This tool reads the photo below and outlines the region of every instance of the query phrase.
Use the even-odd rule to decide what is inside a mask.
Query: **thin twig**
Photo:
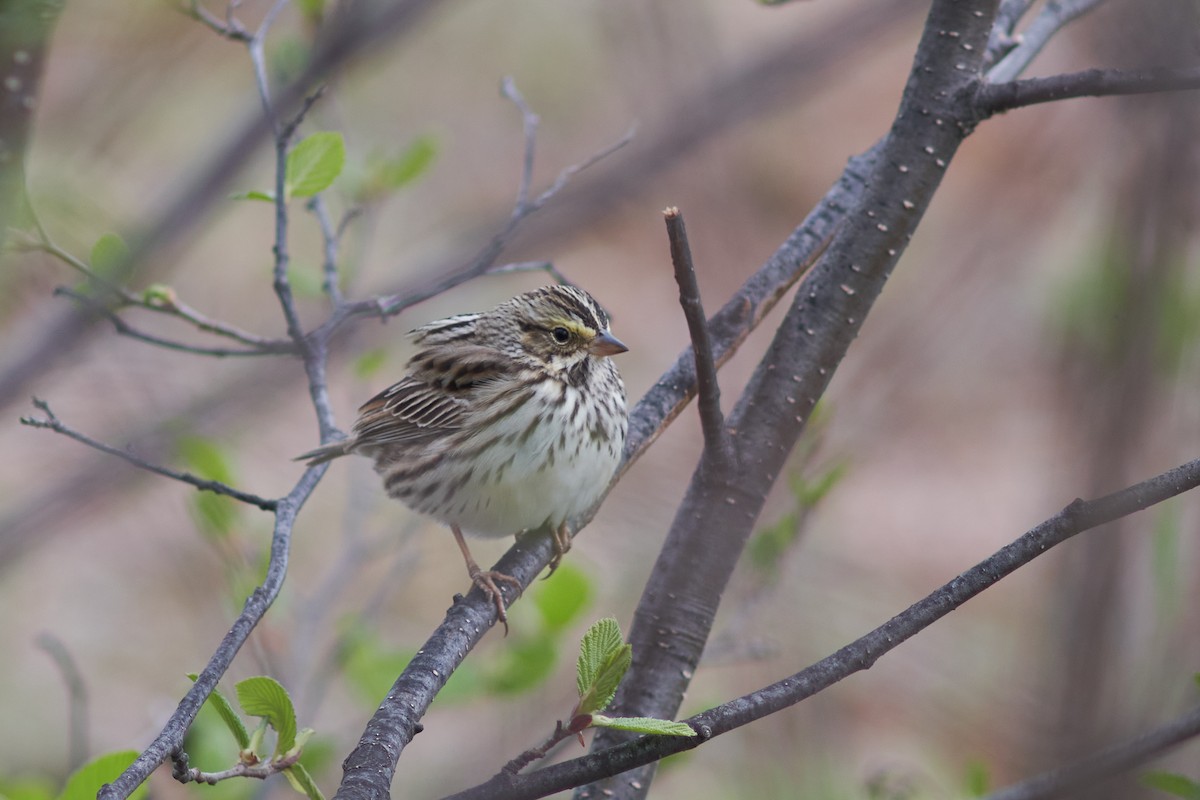
[[[53,412],[46,401],[34,397],[32,403],[45,415],[44,419],[26,416],[19,419],[22,424],[37,428],[52,430],[106,454],[113,455],[141,469],[191,485],[199,490],[224,495],[267,511],[277,510],[279,501],[243,492],[220,482],[201,478],[186,472],[181,472],[149,462],[127,451],[116,448],[91,438],[63,423]]]
[[[221,36],[236,41],[249,42],[252,38],[250,33],[233,17],[231,11],[227,19],[227,23],[223,23],[213,15],[196,0],[189,0],[187,5],[180,7],[182,12],[203,24]]]
[[[121,800],[127,797],[162,763],[180,750],[184,737],[206,699],[226,672],[235,656],[278,595],[287,573],[291,539],[296,515],[326,470],[326,464],[305,471],[290,493],[277,502],[269,562],[263,583],[248,596],[242,612],[234,622],[204,668],[155,739],[115,781],[102,787],[97,796],[98,800]]]
[[[778,682],[715,707],[684,721],[701,734],[696,738],[645,736],[592,754],[519,776],[503,773],[482,784],[451,796],[446,800],[529,800],[597,781],[702,745],[708,740],[795,705],[851,675],[870,668],[878,659],[1010,574],[1075,535],[1129,515],[1200,486],[1200,458],[1132,486],[1091,501],[1075,500],[1066,508],[874,630],[805,669]]]
[[[505,76],[501,83],[501,94],[516,106],[522,117],[524,152],[521,175],[518,185],[517,200],[510,218],[520,218],[527,206],[532,185],[537,131],[540,120],[538,115],[534,113],[516,86],[515,82],[511,76]]]
[[[508,762],[502,767],[501,772],[513,775],[517,774],[532,762],[544,758],[555,746],[569,738],[581,736],[580,734],[572,731],[559,720],[555,725],[555,729],[541,745],[526,750]],[[582,737],[579,744],[583,744]]]
[[[1051,38],[1064,26],[1098,6],[1107,0],[1052,0],[1043,7],[1041,12],[1020,35],[1018,45],[1011,50],[997,63],[987,71],[987,80],[996,84],[1013,80],[1023,72]]]
[[[323,241],[323,280],[322,289],[335,307],[344,301],[339,284],[338,265],[338,254],[341,235],[345,225],[345,221],[335,230],[322,194],[317,194],[310,202],[308,206],[318,221]]]
[[[1020,44],[1020,37],[1016,35],[1015,30],[1020,20],[1033,4],[1034,0],[1002,0],[996,14],[989,37],[987,49],[984,58],[984,65],[994,64],[1014,47]]]
[[[985,800],[1049,800],[1053,798],[1074,797],[1104,780],[1138,768],[1183,743],[1200,735],[1200,706],[1169,722],[1122,742],[1091,754],[1079,760],[986,796]]]
[[[501,272],[509,270],[493,267],[495,261],[521,223],[564,189],[575,175],[609,156],[632,141],[634,129],[628,130],[619,140],[582,161],[564,168],[549,187],[532,200],[528,199],[531,189],[523,183],[530,178],[532,165],[528,155],[537,128],[526,120],[522,111],[525,131],[525,166],[522,171],[522,185],[518,190],[517,200],[504,227],[496,233],[471,261],[424,287],[363,300],[347,302],[338,307],[328,321],[314,332],[314,337],[327,338],[339,327],[350,319],[361,316],[375,316],[385,320],[415,305],[475,278],[496,270]],[[560,276],[553,272],[557,280]]]
[[[233,778],[253,778],[262,780],[283,772],[297,763],[301,757],[301,751],[290,755],[253,764],[239,763],[228,769],[216,772],[205,772],[197,768],[189,767],[187,754],[180,750],[172,755],[173,766],[172,775],[178,782],[185,784],[192,782],[214,785],[221,781]]]
[[[73,771],[82,765],[87,759],[89,750],[88,739],[88,694],[83,675],[71,653],[61,639],[49,632],[39,634],[36,641],[39,648],[46,652],[54,662],[60,673],[67,689],[68,701],[68,771]]]
[[[111,305],[89,295],[64,287],[57,287],[54,294],[68,297],[109,320],[118,334],[149,344],[176,351],[215,357],[236,357],[288,354],[296,352],[291,341],[266,339],[245,334],[254,340],[248,348],[229,348],[187,344],[143,331],[130,324]],[[139,307],[159,311],[187,319],[183,314],[175,314],[165,308],[161,309],[139,303]],[[228,337],[246,341],[239,335]],[[216,332],[201,326],[201,330]]]
[[[688,326],[695,362],[698,399],[697,404],[704,438],[706,455],[714,459],[713,465],[719,469],[731,469],[735,460],[734,451],[720,406],[720,392],[713,350],[683,219],[677,207],[669,207],[663,212],[667,229],[675,279],[679,289],[680,303]]]
[[[1123,95],[1200,89],[1200,68],[1178,69],[1159,67],[1134,70],[1093,69],[1047,77],[1011,81],[1004,83],[980,83],[973,100],[981,118],[1026,106],[1072,98]]]

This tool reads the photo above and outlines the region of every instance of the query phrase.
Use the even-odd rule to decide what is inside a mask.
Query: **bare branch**
[[[29,417],[22,417],[19,422],[28,426],[52,430],[107,454],[115,456],[141,469],[186,483],[202,491],[209,491],[232,498],[268,511],[275,511],[280,501],[262,498],[256,495],[243,492],[220,482],[200,478],[189,473],[177,471],[148,462],[133,454],[95,440],[67,426],[56,416],[45,401],[35,397],[32,404],[45,415],[44,419]]]
[[[468,281],[492,271],[494,262],[519,226],[527,217],[540,209],[564,188],[576,174],[602,160],[632,141],[633,129],[629,131],[613,144],[592,155],[583,161],[565,168],[560,172],[553,184],[532,200],[527,199],[531,188],[524,182],[531,179],[532,162],[530,154],[536,132],[536,115],[530,123],[521,100],[518,106],[522,110],[525,133],[525,158],[517,200],[503,229],[495,234],[473,260],[425,287],[384,296],[346,303],[340,306],[326,323],[313,334],[318,337],[328,337],[338,327],[349,319],[359,316],[376,316],[382,319],[397,315],[406,309]],[[520,97],[513,86],[511,90],[514,97]]]
[[[249,42],[252,38],[250,33],[230,13],[226,22],[222,22],[213,15],[196,0],[189,0],[186,5],[181,6],[180,11],[203,24],[221,36],[236,41]]]
[[[252,764],[241,762],[230,768],[216,772],[204,772],[198,768],[190,768],[185,751],[179,750],[172,754],[173,767],[172,776],[179,782],[185,784],[192,782],[214,785],[221,781],[233,778],[252,778],[262,780],[283,772],[297,763],[303,754],[299,751],[291,755]]]
[[[1033,4],[1034,0],[1001,0],[990,34],[984,60],[985,65],[993,64],[1020,43],[1020,37],[1015,34],[1016,27],[1020,20]]]
[[[322,289],[335,307],[343,302],[338,273],[338,254],[341,236],[349,216],[335,229],[330,218],[323,194],[317,194],[308,205],[317,219],[321,231],[323,244],[323,280]]]
[[[97,793],[98,800],[121,800],[127,797],[161,764],[181,749],[183,739],[200,708],[228,669],[234,657],[278,595],[287,572],[291,538],[296,515],[326,470],[326,464],[305,471],[290,493],[276,503],[275,523],[266,575],[263,582],[247,599],[243,609],[205,667],[154,740],[114,782],[105,786]]]
[[[1102,781],[1137,768],[1183,743],[1200,735],[1200,706],[1171,721],[1137,736],[1092,754],[1076,762],[1053,770],[989,795],[983,800],[1050,800],[1054,798],[1077,797],[1078,793],[1093,787]]]
[[[1129,515],[1200,486],[1200,458],[1134,485],[1091,501],[1076,500],[1061,511],[869,633],[796,674],[684,720],[702,735],[694,738],[646,736],[582,757],[522,775],[503,773],[481,785],[451,796],[452,800],[529,800],[597,781],[654,762],[666,756],[698,747],[713,737],[724,734],[796,704],[855,673],[870,668],[883,656],[1016,570],[1078,534]],[[1200,725],[1200,720],[1189,719],[1189,725]]]
[[[69,722],[68,727],[68,770],[73,771],[84,764],[88,756],[88,694],[86,684],[78,665],[63,641],[50,632],[43,632],[36,638],[37,646],[47,653],[54,662],[60,673],[67,689]]]
[[[730,468],[735,462],[734,451],[720,406],[720,391],[715,360],[683,219],[677,207],[669,207],[664,211],[675,278],[680,294],[680,303],[688,326],[695,363],[698,398],[698,407],[705,444],[705,454],[713,459],[713,465],[720,470]]]
[[[1136,70],[1093,69],[1047,77],[1011,81],[1004,83],[980,84],[973,99],[982,118],[1029,105],[1073,98],[1139,94],[1169,91],[1184,91],[1200,89],[1200,67],[1181,69],[1159,67]]]
[[[522,117],[524,152],[521,176],[518,187],[517,200],[510,221],[523,215],[527,206],[532,184],[534,163],[536,148],[536,135],[540,120],[537,114],[533,112],[516,86],[515,82],[511,76],[505,76],[501,83],[501,94],[516,106]]]
[[[1051,38],[1065,25],[1101,4],[1107,0],[1051,0],[1044,7],[1029,27],[1013,40],[1019,43],[997,63],[988,70],[987,77],[989,81],[997,83],[1013,80],[1023,72]]]
[[[54,294],[68,297],[109,320],[118,334],[149,344],[176,351],[215,357],[236,357],[287,354],[296,352],[294,345],[286,340],[269,340],[238,332],[236,339],[243,341],[242,335],[258,341],[253,346],[243,349],[192,345],[145,332],[128,323],[111,305],[89,295],[64,287],[58,287]],[[139,302],[137,306],[187,319],[186,313],[177,313],[167,308]],[[236,330],[216,322],[212,324],[226,328],[226,336]],[[211,328],[203,328],[215,333]]]

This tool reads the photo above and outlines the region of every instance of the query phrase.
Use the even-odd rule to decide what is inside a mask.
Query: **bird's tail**
[[[333,442],[322,446],[295,457],[294,461],[306,461],[308,467],[313,467],[350,453],[353,442],[353,439]]]

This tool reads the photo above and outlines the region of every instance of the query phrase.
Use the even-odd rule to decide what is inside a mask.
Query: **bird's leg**
[[[479,566],[470,553],[464,537],[458,525],[451,525],[452,532],[465,560],[468,573],[474,584],[492,599],[496,609],[498,619],[504,626],[506,636],[508,631],[506,609],[504,599],[495,581],[509,584],[515,587],[519,596],[523,588],[520,581],[509,575],[493,570],[484,571]]]
[[[559,565],[564,555],[570,550],[572,542],[571,534],[566,520],[557,527],[552,530],[552,542],[554,551],[554,555],[549,564],[549,572],[546,577],[548,578],[552,575]]]

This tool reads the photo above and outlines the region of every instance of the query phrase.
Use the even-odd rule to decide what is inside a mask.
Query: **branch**
[[[118,779],[102,787],[97,796],[98,800],[124,800],[161,764],[181,749],[184,737],[204,702],[228,669],[235,656],[278,595],[286,576],[293,527],[296,515],[328,467],[323,465],[306,470],[288,495],[276,502],[274,529],[266,575],[263,582],[247,599],[242,612],[234,622],[205,667],[154,740],[122,774]]]
[[[337,796],[343,798],[385,798],[400,755],[419,727],[419,721],[448,676],[453,672],[494,621],[494,605],[476,590],[458,599],[395,683],[360,737],[359,744],[344,762],[345,774]],[[875,154],[855,158],[813,211],[774,254],[708,322],[716,365],[724,364],[787,291],[821,254],[846,210],[864,188],[863,168]],[[696,392],[695,359],[688,347],[632,410],[624,457],[618,476],[628,469],[686,406]],[[526,536],[520,539],[493,568],[514,577],[526,587],[551,561],[551,545],[549,536]],[[576,532],[590,519],[595,510],[573,523]]]
[[[1127,95],[1171,91],[1184,91],[1200,89],[1200,67],[1181,69],[1156,67],[1134,70],[1092,69],[1046,77],[1011,81],[1003,83],[981,83],[976,90],[973,103],[982,118],[1020,107],[1078,97]]]
[[[734,434],[739,469],[723,476],[698,465],[643,591],[628,637],[634,653],[632,668],[620,686],[613,705],[621,715],[674,719],[700,660],[724,592],[772,488],[809,417],[900,258],[960,144],[970,132],[970,110],[961,98],[976,81],[996,0],[934,0],[891,131],[875,149],[864,191],[846,214],[826,252],[797,291],[786,316],[726,424]],[[580,790],[579,797],[641,798],[652,783],[652,767]],[[629,738],[627,734],[605,730],[592,739],[593,752]],[[665,627],[674,633],[666,647],[660,632]]]
[[[575,175],[606,158],[632,141],[634,133],[632,128],[615,142],[580,162],[564,168],[549,187],[530,201],[533,160],[532,155],[536,134],[537,118],[528,108],[508,77],[502,85],[502,93],[513,101],[521,111],[525,136],[523,167],[516,200],[505,225],[471,261],[426,286],[379,297],[343,304],[313,335],[327,338],[338,327],[349,319],[359,316],[375,316],[384,319],[394,316],[411,307],[482,275],[508,270],[492,266],[522,222],[542,207],[566,187]]]
[[[43,632],[36,639],[37,646],[43,650],[54,662],[62,676],[68,695],[68,740],[69,744],[68,757],[68,771],[73,772],[87,760],[89,748],[88,743],[88,694],[86,684],[77,663],[61,639],[51,633]]]
[[[1050,771],[989,795],[983,800],[1048,800],[1062,797],[1073,796],[1096,785],[1102,780],[1120,775],[1144,764],[1190,739],[1200,736],[1200,706],[1169,722],[1137,736],[1099,751],[1071,764]]]
[[[116,448],[93,439],[64,424],[53,412],[46,401],[34,397],[32,403],[45,415],[45,419],[30,417],[21,417],[20,423],[32,427],[52,430],[102,452],[119,458],[141,469],[188,484],[202,491],[210,491],[217,494],[224,495],[267,511],[275,511],[280,501],[262,498],[256,495],[246,493],[220,482],[201,478],[186,472],[181,472],[151,463],[127,451]]]
[[[666,756],[698,747],[708,740],[795,705],[851,675],[870,668],[883,656],[1016,570],[1074,536],[1146,508],[1200,486],[1200,458],[1134,485],[1091,501],[1076,500],[1055,515],[869,633],[796,674],[684,720],[702,735],[697,738],[644,736],[592,754],[521,775],[502,773],[485,783],[450,797],[454,800],[528,800],[586,784],[655,762]]]
[[[664,210],[675,277],[680,293],[680,302],[688,326],[695,363],[698,397],[698,408],[705,444],[705,454],[713,459],[713,465],[717,470],[729,469],[735,462],[733,445],[725,425],[720,405],[720,392],[715,361],[683,219],[677,207],[670,207]]]
[[[261,339],[261,346],[242,348],[212,347],[185,343],[146,332],[128,323],[113,306],[87,294],[64,287],[59,287],[53,292],[57,295],[68,297],[110,321],[118,334],[139,341],[166,349],[198,355],[218,357],[239,357],[286,354],[295,352],[294,346],[288,340],[273,340]],[[153,306],[144,306],[156,310]]]
[[[1044,7],[1036,19],[1020,35],[1009,39],[1018,44],[988,71],[988,80],[999,83],[1013,80],[1024,71],[1052,37],[1065,25],[1102,4],[1105,0],[1051,0]],[[1004,25],[1015,25],[1016,18],[1005,17]],[[1022,15],[1030,4],[1026,3],[1026,9],[1021,10]],[[993,54],[989,41],[989,54]]]
[[[302,753],[298,751],[291,755],[252,764],[241,762],[230,768],[217,772],[205,772],[197,768],[190,768],[187,754],[181,749],[172,754],[173,767],[172,776],[179,782],[185,784],[192,782],[214,785],[221,781],[240,777],[264,780],[273,775],[281,773],[293,766],[300,760]]]

